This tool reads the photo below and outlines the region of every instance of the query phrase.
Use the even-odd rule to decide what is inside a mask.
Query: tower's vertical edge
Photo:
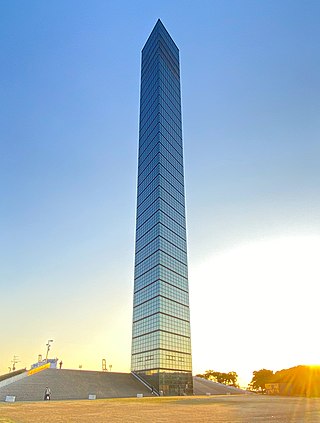
[[[137,373],[165,395],[181,395],[193,392],[189,304],[184,183],[179,56],[179,50],[160,20],[158,20],[142,51],[138,175],[134,291],[131,370]]]

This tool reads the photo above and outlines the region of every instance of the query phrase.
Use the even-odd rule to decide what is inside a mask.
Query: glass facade
[[[180,395],[193,393],[189,305],[184,183],[179,57],[179,50],[160,20],[158,20],[142,51],[138,175],[135,258],[135,269],[131,368],[159,391],[163,391],[164,395]]]

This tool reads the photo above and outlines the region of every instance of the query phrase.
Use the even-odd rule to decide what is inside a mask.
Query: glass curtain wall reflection
[[[193,393],[189,305],[184,182],[179,56],[179,50],[159,19],[142,50],[138,174],[136,234],[135,257],[135,268],[131,368],[159,391],[163,391],[164,395],[180,395]]]

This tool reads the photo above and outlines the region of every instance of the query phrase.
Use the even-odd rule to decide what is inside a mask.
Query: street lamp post
[[[49,339],[46,345],[47,347],[46,357],[45,361],[47,362],[48,358],[48,354],[51,346],[52,341],[53,342],[52,338],[50,341]]]
[[[19,362],[20,362],[19,357],[15,355],[14,354],[13,359],[11,362],[13,363],[12,366],[12,371],[15,371],[16,369],[15,365]]]

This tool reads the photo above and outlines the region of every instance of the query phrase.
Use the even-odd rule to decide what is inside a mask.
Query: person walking
[[[51,391],[49,387],[46,387],[45,389],[44,400],[50,400],[51,398]]]

